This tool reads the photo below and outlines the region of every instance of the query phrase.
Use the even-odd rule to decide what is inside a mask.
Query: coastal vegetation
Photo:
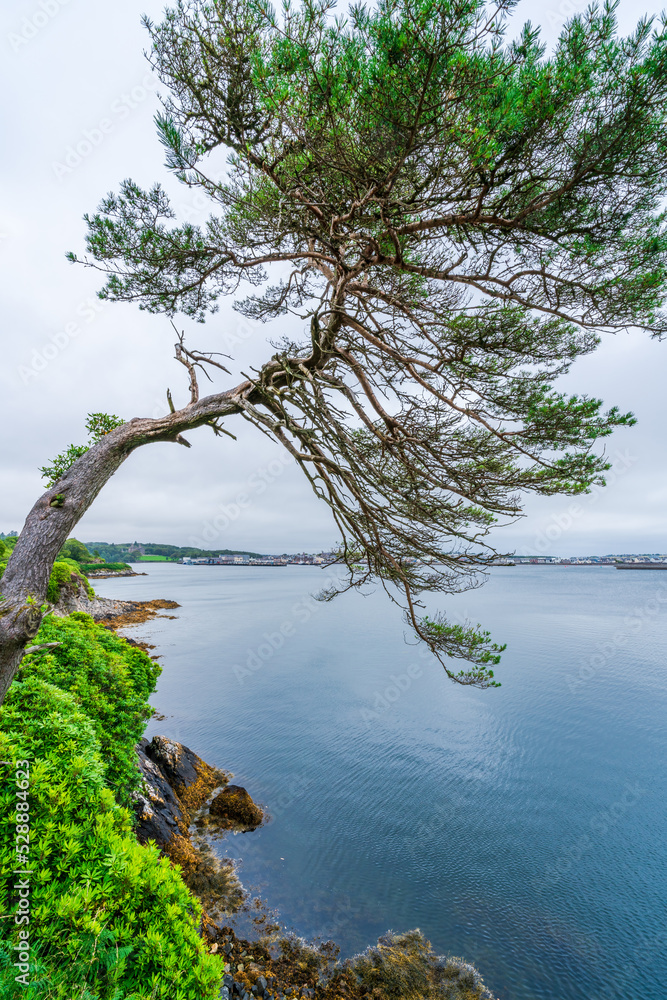
[[[108,275],[99,296],[170,317],[180,313],[202,322],[224,297],[242,292],[234,308],[259,323],[288,316],[287,336],[250,375],[239,373],[224,390],[200,395],[201,373],[220,378],[229,371],[214,351],[190,346],[178,332],[175,354],[187,373],[189,400],[177,408],[169,392],[165,416],[122,421],[111,414],[88,415],[88,445],[71,445],[42,470],[51,485],[32,508],[3,575],[0,614],[0,700],[39,627],[53,564],[75,525],[132,451],[158,440],[191,446],[184,434],[199,427],[230,435],[226,420],[241,417],[285,447],[332,515],[339,538],[334,560],[342,567],[341,585],[321,597],[378,580],[452,680],[489,688],[503,647],[473,622],[457,628],[441,613],[424,622],[422,592],[453,593],[474,585],[497,555],[488,539],[490,529],[520,516],[524,494],[580,494],[602,483],[609,464],[599,445],[617,427],[634,423],[634,417],[585,394],[564,393],[557,383],[578,359],[595,351],[601,332],[638,329],[658,338],[666,333],[667,252],[663,208],[667,185],[667,34],[662,22],[644,18],[630,37],[619,38],[613,4],[589,8],[566,23],[551,57],[531,24],[505,39],[512,0],[387,0],[334,17],[332,0],[305,0],[279,14],[261,0],[178,1],[157,24],[146,19],[150,63],[167,93],[156,125],[172,178],[210,199],[212,215],[203,225],[177,221],[165,188],[126,181],[87,218],[87,253],[69,256]],[[216,165],[221,151],[228,159],[223,180]]]
[[[39,932],[33,943],[29,987],[16,982],[14,946],[19,928],[13,927],[0,946],[0,992],[3,996],[71,1000],[74,995],[89,1000],[153,1000],[197,1000],[216,997],[222,972],[220,959],[207,954],[198,932],[201,909],[167,859],[154,846],[142,847],[134,836],[129,796],[139,783],[134,746],[151,711],[147,701],[160,669],[148,656],[79,613],[62,619],[46,618],[37,637],[38,644],[56,641],[60,646],[25,656],[19,674],[0,712],[0,756],[5,762],[26,759],[30,761],[30,850],[32,919]],[[22,860],[15,855],[15,791],[13,781],[4,780],[0,796],[0,889],[3,913],[12,918],[19,902],[12,897],[13,871]]]

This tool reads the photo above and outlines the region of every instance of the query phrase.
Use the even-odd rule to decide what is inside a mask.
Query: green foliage
[[[125,422],[119,417],[102,413],[88,413],[85,425],[89,433],[89,444],[80,446],[69,445],[66,450],[55,457],[50,464],[40,468],[41,475],[47,480],[47,485],[50,489],[61,479],[77,460],[88,451],[90,447],[96,443],[104,436],[116,427],[120,426]]]
[[[4,565],[9,559],[18,539],[17,535],[13,534],[13,535],[4,536],[0,541],[0,576]]]
[[[51,464],[40,468],[41,475],[47,480],[47,486],[52,487],[58,482],[75,462],[79,458],[88,451],[88,446],[77,446],[70,444],[65,451],[59,454],[52,460]]]
[[[94,590],[82,572],[79,563],[73,559],[59,558],[53,565],[47,590],[47,601],[52,604],[58,604],[63,596],[63,591],[73,591],[83,588],[88,598],[92,600],[95,596]],[[0,555],[0,579],[1,579],[11,553],[7,552],[4,556]]]
[[[128,563],[120,562],[116,562],[112,563],[84,563],[79,566],[82,572],[87,574],[96,572],[100,573],[108,571],[111,572],[132,569]]]
[[[89,413],[85,423],[86,429],[89,433],[90,445],[94,444],[107,434],[124,423],[123,419],[114,415],[97,412],[98,413]]]
[[[176,560],[183,557],[213,557],[219,554],[232,555],[247,555],[251,557],[259,557],[259,553],[226,549],[206,550],[189,546],[179,546],[162,543],[141,543],[146,555],[154,555],[163,556],[168,560]],[[106,562],[133,562],[140,561],[140,556],[135,552],[129,553],[132,542],[113,544],[102,542],[89,542],[88,547],[95,547]]]
[[[152,713],[146,699],[154,689],[161,668],[144,652],[132,646],[81,612],[62,618],[46,616],[34,643],[60,642],[62,646],[23,657],[20,678],[37,677],[75,695],[78,704],[93,726],[104,763],[104,777],[107,784],[114,789],[122,802],[127,803],[129,792],[139,784],[134,747],[142,736],[145,722]]]
[[[499,687],[500,683],[493,680],[495,674],[488,664],[497,665],[506,646],[492,642],[490,633],[482,629],[481,625],[473,626],[470,622],[451,624],[443,616],[437,615],[434,619],[426,616],[419,620],[419,634],[431,647],[436,649],[444,656],[466,659],[475,665],[475,669],[457,672],[456,679],[463,684],[473,684],[480,687]]]
[[[66,619],[44,622],[37,640],[63,642],[61,649],[27,657],[19,679],[14,681],[0,712],[0,758],[6,761],[30,760],[31,939],[34,947],[30,987],[20,987],[20,996],[30,1000],[213,1000],[217,997],[223,969],[219,958],[206,955],[197,932],[201,911],[177,872],[155,847],[140,847],[133,833],[131,813],[116,802],[110,782],[129,778],[130,750],[148,710],[144,699],[153,687],[157,669],[146,656],[79,614]],[[0,792],[0,903],[8,920],[0,949],[0,996],[18,996],[12,947],[18,930],[11,921],[19,903],[10,890],[14,882],[16,789],[13,780],[4,780]]]
[[[55,562],[52,569],[47,590],[47,600],[52,604],[57,604],[61,596],[61,592],[63,588],[83,586],[90,600],[95,596],[94,591],[85,577],[79,572],[79,564],[73,560],[63,559]]]
[[[78,563],[86,563],[90,561],[91,555],[86,546],[75,538],[70,538],[65,543],[61,549],[58,558],[66,558],[74,560]]]

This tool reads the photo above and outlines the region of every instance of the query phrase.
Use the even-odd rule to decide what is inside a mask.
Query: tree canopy
[[[181,440],[181,431],[208,423],[220,434],[220,418],[238,413],[286,447],[332,513],[341,537],[338,560],[348,571],[342,588],[380,579],[416,631],[457,682],[489,687],[500,650],[480,628],[422,612],[423,591],[455,592],[472,585],[496,555],[487,537],[492,526],[520,517],[522,494],[581,493],[602,482],[608,465],[598,442],[634,417],[589,396],[564,394],[556,383],[578,358],[595,350],[602,333],[639,328],[658,338],[664,335],[667,250],[663,205],[667,180],[667,42],[664,23],[644,18],[629,38],[618,37],[613,4],[592,8],[568,22],[551,56],[530,23],[512,41],[505,38],[513,0],[384,0],[337,15],[331,0],[307,0],[275,10],[261,0],[179,0],[159,24],[145,20],[151,40],[149,59],[167,92],[156,125],[173,176],[210,197],[211,215],[203,226],[178,221],[163,186],[145,189],[128,179],[88,219],[86,263],[108,273],[102,298],[135,303],[147,311],[204,320],[224,296],[235,295],[235,309],[262,322],[291,315],[293,334],[276,345],[266,363],[230,391],[200,399],[197,372],[221,361],[178,340],[175,352],[190,374],[191,403],[161,419],[114,429],[66,472],[53,489],[69,488],[115,447],[116,463],[136,445],[159,439]],[[223,178],[209,166],[227,154]],[[451,656],[471,661],[460,670],[451,668]]]

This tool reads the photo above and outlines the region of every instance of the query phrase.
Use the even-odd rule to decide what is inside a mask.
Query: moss
[[[47,600],[53,604],[57,604],[63,595],[63,591],[76,591],[83,586],[89,599],[95,598],[95,592],[84,575],[80,572],[78,563],[70,559],[62,559],[54,563],[47,590]]]

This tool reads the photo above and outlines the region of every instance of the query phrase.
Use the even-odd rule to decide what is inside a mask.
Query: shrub
[[[39,1000],[212,1000],[217,997],[223,966],[216,956],[206,955],[198,931],[202,910],[185,886],[178,871],[153,847],[140,847],[132,831],[131,813],[116,801],[111,783],[129,779],[130,750],[147,712],[145,699],[153,687],[158,669],[147,656],[78,613],[62,620],[46,619],[36,641],[61,641],[59,649],[28,656],[0,711],[0,760],[30,760],[31,971],[29,987],[17,983],[12,946],[18,939],[13,920],[19,902],[12,895],[15,854],[16,789],[10,771],[0,790],[0,904],[9,921],[0,950],[0,996]]]
[[[78,563],[87,562],[91,559],[91,554],[85,545],[81,542],[74,538],[70,538],[64,544],[59,554],[58,558],[66,558],[74,560]]]
[[[93,727],[104,763],[104,777],[109,787],[114,789],[120,802],[127,804],[129,792],[139,784],[139,775],[136,765],[135,745],[143,735],[144,724],[152,712],[147,700],[162,669],[147,654],[93,621],[87,614],[77,612],[64,618],[46,616],[34,643],[61,642],[61,647],[28,655],[22,660],[20,678],[38,677],[72,694]]]
[[[118,806],[104,779],[105,769],[93,726],[72,695],[36,676],[14,683],[0,715],[0,755],[6,760],[27,759],[31,761],[30,813],[31,829],[31,918],[35,961],[29,988],[17,987],[15,993],[28,999],[70,1000],[74,995],[99,1000],[128,999],[201,1000],[215,997],[222,971],[219,961],[205,954],[197,932],[201,911],[177,873],[155,847],[141,848],[132,832],[130,812]],[[15,866],[13,850],[15,809],[14,786],[5,781],[0,799],[2,893],[3,913],[13,916],[17,902],[10,897],[11,873]],[[15,985],[10,946],[5,946],[0,967],[0,992]]]
[[[85,577],[81,573],[77,562],[70,559],[60,559],[54,563],[47,591],[47,600],[53,604],[57,604],[62,595],[62,590],[68,588],[77,588],[82,585],[86,589],[87,596],[91,599],[95,596],[94,591]]]

